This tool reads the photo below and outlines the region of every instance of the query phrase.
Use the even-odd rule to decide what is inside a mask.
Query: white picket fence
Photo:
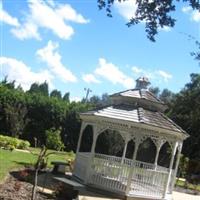
[[[155,165],[143,162],[138,161],[134,162],[128,158],[123,160],[119,157],[111,156],[100,154],[95,154],[91,160],[90,154],[83,153],[79,153],[76,159],[76,163],[74,171],[74,174],[81,179],[84,180],[87,178],[87,184],[89,184],[106,190],[124,194],[128,191],[128,196],[144,196],[149,197],[160,198],[164,195],[168,174],[168,169],[163,167],[159,166],[155,168]],[[129,174],[132,167],[132,175],[130,187],[127,190],[127,185]],[[88,171],[88,165],[89,161],[91,165],[90,169],[89,174],[85,173]],[[170,193],[172,188],[170,185],[169,190]]]

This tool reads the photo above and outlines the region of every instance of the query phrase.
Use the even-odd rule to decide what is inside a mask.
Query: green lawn
[[[15,151],[17,150],[12,151],[0,149],[0,183],[12,169],[16,169],[21,168],[28,165],[33,165],[35,162],[37,158],[38,157],[30,153]],[[73,159],[74,157],[74,155],[70,153],[64,152],[60,153],[59,151],[59,154],[54,154],[49,156],[48,163],[48,167],[51,167],[50,162],[54,160],[65,161],[68,159]],[[31,151],[35,153],[37,153],[41,150],[37,149],[31,148]],[[56,151],[48,150],[48,152],[54,152]]]

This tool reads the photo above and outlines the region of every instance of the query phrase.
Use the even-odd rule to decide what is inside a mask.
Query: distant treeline
[[[0,82],[0,133],[6,135],[28,140],[34,146],[36,137],[39,146],[40,145],[45,144],[46,140],[45,130],[56,129],[61,130],[61,139],[65,145],[65,149],[75,151],[78,139],[81,122],[79,117],[79,113],[98,107],[101,107],[110,104],[110,100],[108,94],[103,94],[101,97],[97,96],[93,96],[87,100],[83,99],[79,102],[70,102],[69,97],[71,93],[68,92],[62,96],[60,91],[56,90],[49,92],[48,85],[45,81],[43,84],[33,83],[28,91],[25,92],[20,86],[15,87],[15,82],[8,82],[6,78]],[[150,91],[167,104],[169,108],[167,109],[166,114],[186,131],[190,134],[190,137],[185,141],[183,151],[184,155],[190,158],[200,159],[200,74],[191,74],[191,81],[185,85],[185,86],[179,93],[175,94],[167,89],[160,91],[158,87],[150,88]]]

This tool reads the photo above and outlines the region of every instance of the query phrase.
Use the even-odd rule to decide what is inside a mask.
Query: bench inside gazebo
[[[136,88],[111,95],[112,105],[106,107],[81,114],[82,124],[78,144],[73,174],[73,177],[90,187],[97,188],[117,194],[132,198],[161,199],[171,199],[182,146],[183,140],[188,137],[187,133],[184,131],[171,120],[162,113],[166,108],[163,102],[156,98],[147,88],[149,82],[147,78],[142,77],[137,80]]]

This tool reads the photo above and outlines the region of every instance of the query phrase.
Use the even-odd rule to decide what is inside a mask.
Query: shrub
[[[19,149],[28,149],[26,148],[30,147],[30,143],[29,142],[24,140],[20,140],[20,142],[18,146]]]
[[[45,132],[46,136],[46,147],[50,149],[56,150],[58,151],[63,150],[64,146],[63,142],[61,141],[61,137],[60,135],[61,131],[59,130],[49,129],[51,130],[48,130]]]
[[[15,138],[7,136],[0,135],[0,147],[10,150],[14,150],[16,148],[23,149],[27,149],[30,145],[30,143],[28,141],[22,140]]]

